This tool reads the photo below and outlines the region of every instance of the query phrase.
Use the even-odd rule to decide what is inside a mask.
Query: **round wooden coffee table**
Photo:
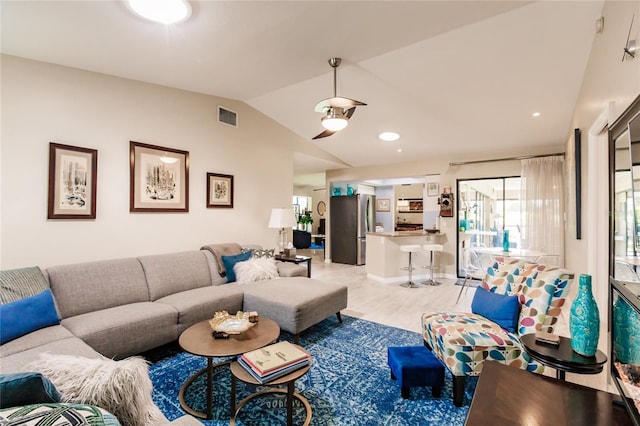
[[[265,383],[260,383],[241,365],[237,361],[233,361],[230,365],[230,369],[232,374],[231,393],[231,413],[230,426],[234,426],[237,415],[243,406],[254,398],[269,394],[275,393],[286,394],[287,408],[287,426],[293,426],[293,398],[297,399],[304,405],[306,412],[306,417],[303,426],[308,426],[311,420],[312,414],[311,406],[306,398],[295,390],[295,381],[307,373],[311,367],[311,363],[282,377],[270,381]],[[261,390],[246,397],[236,406],[236,379],[249,384],[260,386],[270,386],[287,385],[286,389],[277,388]]]
[[[207,366],[187,379],[180,389],[179,396],[179,401],[183,409],[188,413],[198,418],[211,419],[212,413],[213,369],[220,366],[230,364],[230,360],[214,364],[212,358],[234,356],[263,347],[273,342],[279,337],[280,329],[276,322],[268,318],[260,317],[257,324],[241,334],[231,335],[224,339],[213,339],[211,326],[207,320],[198,323],[186,329],[179,337],[179,343],[182,349],[191,354],[207,358]],[[207,373],[207,411],[203,413],[193,409],[186,404],[184,397],[184,393],[194,380],[204,373]]]

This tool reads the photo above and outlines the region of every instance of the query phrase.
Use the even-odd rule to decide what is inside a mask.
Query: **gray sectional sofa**
[[[301,331],[334,314],[347,307],[347,290],[345,286],[299,276],[285,277],[249,283],[227,283],[213,251],[201,249],[192,251],[49,267],[43,271],[52,292],[61,323],[34,331],[0,346],[0,373],[24,372],[26,366],[44,352],[57,354],[120,359],[175,341],[188,326],[212,317],[215,311],[226,310],[231,313],[241,310],[257,310],[261,316],[270,317],[280,325],[281,329],[294,334],[296,340]],[[297,264],[279,265],[282,274],[297,275],[291,268]],[[238,244],[208,247],[222,247],[232,252],[238,249]]]

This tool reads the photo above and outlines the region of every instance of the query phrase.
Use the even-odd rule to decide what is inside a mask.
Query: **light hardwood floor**
[[[342,314],[416,332],[421,334],[421,315],[425,312],[443,311],[448,312],[471,312],[471,304],[476,288],[464,289],[459,303],[455,303],[462,286],[457,286],[454,279],[439,278],[441,286],[422,286],[418,288],[405,288],[396,283],[383,283],[367,278],[365,267],[324,262],[322,250],[298,249],[298,254],[312,256],[312,278],[345,284],[348,288],[348,305]],[[607,387],[608,364],[603,373],[596,375],[581,375],[566,373],[567,381],[604,390],[613,391]],[[555,331],[559,335],[570,336],[567,319],[570,304],[566,303]],[[545,368],[545,375],[555,377],[555,369]]]

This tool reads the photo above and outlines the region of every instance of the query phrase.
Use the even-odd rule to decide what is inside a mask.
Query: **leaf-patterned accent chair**
[[[495,257],[481,285],[484,289],[499,294],[517,295],[520,307],[516,332],[509,332],[490,320],[478,314],[468,313],[435,312],[422,314],[422,330],[425,343],[453,374],[453,397],[455,406],[462,406],[466,376],[476,376],[481,373],[484,360],[491,360],[541,374],[545,367],[531,359],[521,347],[520,336],[538,331],[553,332],[575,274],[566,270],[541,264],[528,263],[520,260]]]

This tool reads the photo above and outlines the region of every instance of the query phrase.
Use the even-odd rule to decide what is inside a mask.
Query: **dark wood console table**
[[[632,422],[623,406],[613,402],[621,400],[616,395],[523,370],[516,367],[506,366],[494,361],[485,361],[475,392],[465,424],[469,426],[529,425],[612,426],[632,425]]]

